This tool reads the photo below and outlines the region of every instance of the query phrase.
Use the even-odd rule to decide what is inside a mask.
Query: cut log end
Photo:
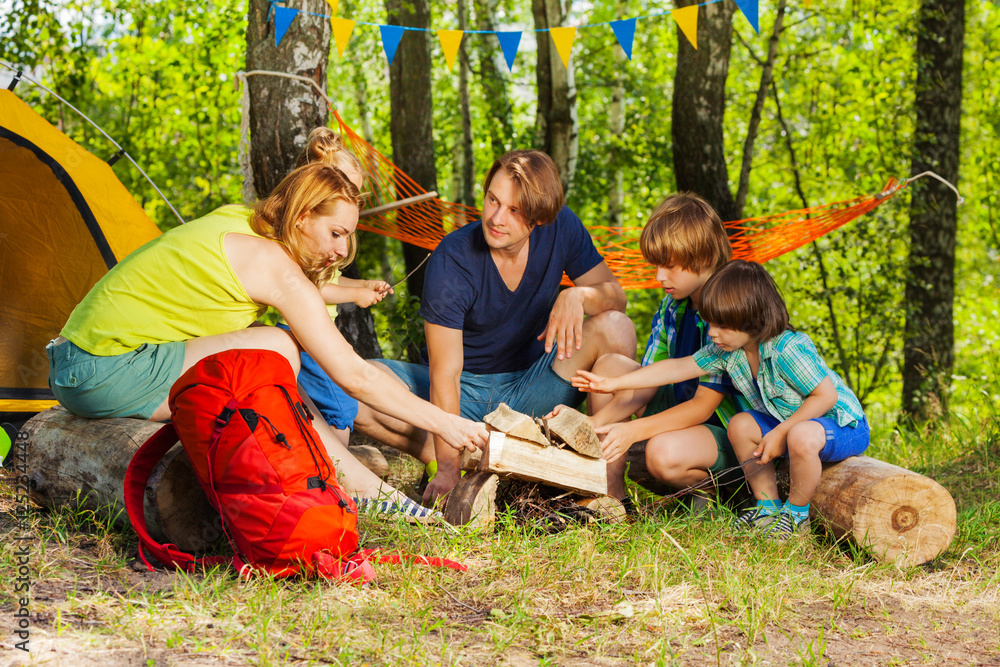
[[[560,413],[547,422],[552,435],[580,454],[593,458],[601,458],[603,453],[599,439],[592,425],[585,415],[575,410],[563,409]]]
[[[625,521],[626,517],[626,511],[624,506],[621,501],[610,496],[597,496],[578,499],[577,504],[594,512],[598,520],[607,523],[619,523]]]
[[[476,528],[489,528],[495,522],[496,510],[496,498],[499,478],[496,474],[484,472],[470,472],[465,475],[448,495],[443,512],[445,519],[453,525],[466,525]]]

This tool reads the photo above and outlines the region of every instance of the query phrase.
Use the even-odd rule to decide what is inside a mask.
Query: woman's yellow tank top
[[[229,204],[201,218],[175,228],[143,245],[111,269],[90,291],[72,313],[60,334],[90,354],[108,356],[126,353],[145,343],[157,344],[180,341],[245,329],[257,319],[263,308],[249,297],[233,270],[225,253],[224,238],[229,232],[257,236],[249,226],[251,208]]]

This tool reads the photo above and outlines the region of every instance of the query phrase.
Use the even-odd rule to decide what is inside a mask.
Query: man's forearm
[[[624,313],[626,309],[626,298],[624,292],[616,280],[587,286],[581,286],[573,288],[579,290],[583,298],[583,307],[586,315],[591,316],[610,310],[616,310]]]
[[[430,402],[444,411],[456,415],[460,414],[460,376],[448,374],[432,374],[430,384]],[[461,453],[453,448],[441,439],[435,436],[433,439],[438,469],[458,469]]]

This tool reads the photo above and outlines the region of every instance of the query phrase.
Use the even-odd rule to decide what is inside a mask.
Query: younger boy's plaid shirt
[[[753,377],[746,354],[742,348],[728,353],[713,343],[695,353],[694,360],[705,372],[727,372],[737,389],[755,410],[768,414],[783,421],[789,418],[801,405],[807,396],[828,376],[833,383],[838,395],[837,404],[824,416],[832,418],[841,426],[853,426],[866,417],[857,398],[836,373],[828,368],[809,337],[802,332],[786,331],[777,336],[761,343],[759,347],[760,361],[756,382]]]
[[[690,299],[676,300],[668,294],[661,302],[652,320],[651,332],[640,365],[645,366],[661,360],[686,356],[703,347],[709,340],[707,336],[708,324],[704,323],[696,311],[689,313],[687,309],[691,307]],[[724,394],[725,398],[716,410],[716,415],[723,426],[727,426],[730,419],[737,413],[747,408],[747,403],[741,402],[732,381],[724,372],[707,374],[698,380],[699,384]],[[690,349],[678,350],[678,323],[682,321],[686,314],[694,316],[697,328],[697,340],[683,346]],[[675,406],[679,401],[676,396],[671,396],[670,404]]]

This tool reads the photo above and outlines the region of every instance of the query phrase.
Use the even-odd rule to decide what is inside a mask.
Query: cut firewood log
[[[956,531],[956,507],[951,494],[937,482],[917,473],[867,456],[857,456],[840,462],[825,464],[817,489],[811,501],[811,516],[814,522],[827,528],[835,537],[848,539],[869,552],[876,560],[893,562],[902,567],[920,564],[934,559],[949,547]],[[677,491],[652,477],[645,463],[645,441],[631,447],[628,455],[630,479],[657,494],[664,495]],[[783,467],[779,463],[779,478]]]
[[[601,458],[603,453],[599,439],[592,425],[585,415],[575,410],[569,409],[563,409],[554,417],[547,421],[548,428],[552,436],[560,440],[580,454],[593,458]]]
[[[475,528],[489,528],[495,522],[496,508],[496,499],[499,477],[495,474],[484,472],[470,472],[464,475],[448,495],[443,512],[445,519],[453,525],[468,525]]]
[[[535,422],[528,416],[513,410],[502,402],[497,409],[486,415],[483,419],[486,424],[496,430],[517,438],[535,443],[542,446],[546,446],[550,444],[540,430]]]
[[[605,496],[587,497],[581,498],[577,500],[577,504],[591,510],[596,514],[598,519],[606,523],[618,523],[626,520],[626,511],[624,506],[621,501],[613,497],[604,495]]]
[[[492,431],[485,451],[462,457],[463,469],[475,469],[533,482],[538,482],[587,495],[607,495],[607,466],[605,460],[586,457],[573,451],[549,446],[542,446],[513,437],[499,431]]]
[[[900,467],[866,456],[858,456],[824,466],[822,477],[811,504],[811,517],[827,527],[837,538],[845,537],[869,551],[877,560],[894,562],[901,567],[917,565],[934,559],[949,547],[956,531],[956,506],[950,493],[936,481]]]
[[[128,463],[139,446],[164,424],[144,420],[121,418],[95,420],[78,417],[57,406],[40,413],[25,423],[21,432],[26,434],[29,454],[29,487],[32,500],[43,507],[78,506],[112,517],[119,526],[127,525],[128,519],[124,509],[123,482]],[[190,462],[179,445],[173,448],[153,470],[147,484],[144,505],[150,534],[159,541],[173,543],[183,550],[194,551],[206,548],[221,535],[218,514],[211,506],[192,472]]]

